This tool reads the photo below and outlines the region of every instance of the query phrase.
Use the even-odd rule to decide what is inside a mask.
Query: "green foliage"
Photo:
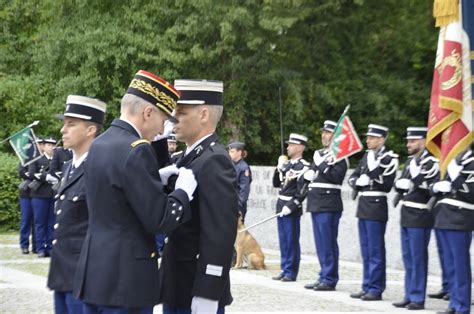
[[[251,164],[274,164],[280,148],[278,89],[282,89],[285,139],[291,131],[309,135],[309,151],[320,147],[319,128],[325,119],[337,120],[348,102],[352,105],[349,113],[360,135],[364,132],[368,123],[384,124],[390,128],[389,147],[404,156],[406,150],[403,135],[407,126],[426,124],[437,35],[431,16],[431,1],[324,0],[310,1],[292,0],[223,1],[209,0],[199,1],[165,0],[158,1],[24,0],[6,0],[0,6],[0,18],[4,36],[0,36],[0,124],[1,139],[35,120],[42,120],[36,129],[37,134],[59,136],[60,122],[53,117],[62,111],[67,94],[78,94],[96,97],[108,103],[107,124],[119,114],[119,101],[135,72],[140,69],[149,70],[171,81],[177,78],[219,79],[225,82],[225,113],[218,132],[223,142],[233,139],[244,140],[250,153],[248,160]],[[5,144],[0,150],[9,151]]]
[[[18,185],[20,182],[18,175],[18,159],[10,154],[0,153],[0,230],[18,230],[20,218],[19,201],[18,203],[19,196]]]

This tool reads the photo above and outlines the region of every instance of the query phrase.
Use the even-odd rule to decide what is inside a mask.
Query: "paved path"
[[[384,294],[384,300],[377,302],[366,302],[348,297],[350,292],[358,291],[360,287],[361,264],[342,261],[340,267],[341,279],[335,292],[317,292],[304,289],[304,284],[313,282],[318,269],[316,258],[312,256],[303,256],[298,282],[285,283],[272,280],[271,277],[278,274],[279,261],[277,252],[265,249],[267,270],[259,271],[251,271],[244,269],[231,271],[232,292],[234,297],[234,303],[226,309],[226,313],[267,313],[271,312],[300,313],[388,313],[408,312],[404,309],[396,309],[390,304],[402,298],[403,292],[403,272],[398,270],[387,270],[387,289]],[[49,259],[39,259],[33,255],[21,255],[17,245],[13,243],[12,235],[8,237],[0,236],[0,313],[53,313],[52,294],[46,287],[46,278]],[[417,312],[422,313],[432,313],[447,307],[447,302],[428,299],[426,304],[427,310]],[[428,291],[438,291],[440,278],[429,276]],[[161,313],[161,306],[156,306],[154,313]]]

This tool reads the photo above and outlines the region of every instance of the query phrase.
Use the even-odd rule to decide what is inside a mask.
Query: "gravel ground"
[[[267,270],[253,271],[245,269],[231,270],[232,292],[235,300],[232,305],[226,308],[227,313],[257,312],[330,313],[386,313],[407,312],[392,307],[390,303],[400,300],[403,296],[403,272],[395,270],[387,270],[387,289],[384,294],[382,302],[365,302],[350,298],[349,293],[360,290],[360,281],[362,268],[360,264],[342,261],[340,265],[340,281],[335,292],[317,292],[304,289],[303,285],[314,281],[319,270],[318,264],[314,256],[303,256],[297,282],[285,283],[272,280],[271,277],[279,273],[279,256],[277,251],[265,250]],[[53,313],[52,294],[46,287],[46,278],[49,266],[49,259],[38,259],[35,254],[22,255],[17,245],[18,241],[17,235],[0,235],[0,313]],[[430,313],[447,307],[447,303],[443,301],[428,299],[426,303],[427,310],[420,313]],[[439,287],[439,277],[430,277],[428,285],[428,292],[437,291]],[[156,306],[154,313],[161,313],[161,306]]]

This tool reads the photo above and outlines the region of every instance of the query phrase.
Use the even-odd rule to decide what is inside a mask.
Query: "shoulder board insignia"
[[[310,164],[310,163],[303,159],[300,160],[303,165],[305,166],[309,166]]]
[[[474,161],[474,157],[469,157],[471,158],[466,159],[461,162],[462,165],[465,165],[473,161]]]
[[[147,140],[143,139],[138,139],[140,140],[137,140],[131,143],[131,147],[134,148],[139,145],[142,144],[149,144],[151,143]]]

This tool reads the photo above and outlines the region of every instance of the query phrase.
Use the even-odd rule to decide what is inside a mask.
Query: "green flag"
[[[31,127],[26,127],[13,135],[9,138],[9,142],[16,154],[20,160],[23,167],[33,162],[43,156],[39,150],[33,130]]]

